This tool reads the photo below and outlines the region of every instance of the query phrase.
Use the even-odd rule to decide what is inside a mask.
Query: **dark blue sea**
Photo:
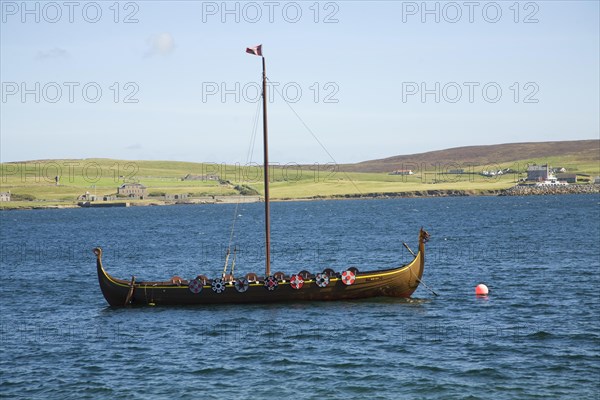
[[[201,273],[215,278],[221,274],[235,213],[237,220],[232,242],[237,246],[236,274],[264,270],[262,204],[225,205],[10,211],[0,213],[1,232],[0,343],[0,398],[106,399],[195,398],[221,399],[316,398],[370,399],[549,399],[558,398],[599,399],[600,391],[600,195],[567,195],[563,196],[436,198],[272,203],[273,270],[291,273],[306,269],[317,273],[328,267],[341,271],[352,265],[364,270],[392,267],[412,259],[402,244],[403,240],[416,251],[418,230],[423,225],[432,236],[426,250],[425,284],[438,295],[421,285],[411,299],[376,299],[367,301],[268,305],[184,307],[108,308],[98,286],[92,247],[102,246],[105,266],[112,275],[125,279],[160,280],[176,275],[189,279]],[[473,288],[482,281],[491,289],[488,297],[476,298]]]

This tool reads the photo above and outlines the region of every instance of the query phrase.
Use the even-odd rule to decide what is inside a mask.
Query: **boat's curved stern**
[[[93,249],[94,254],[96,255],[97,271],[100,288],[107,302],[112,306],[122,306],[126,305],[126,301],[130,290],[129,282],[119,279],[114,278],[107,273],[103,267],[102,262],[102,249],[99,247]]]

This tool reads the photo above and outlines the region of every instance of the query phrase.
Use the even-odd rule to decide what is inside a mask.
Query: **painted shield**
[[[271,291],[275,290],[278,286],[278,281],[272,276],[268,276],[265,280],[264,285],[267,290]]]
[[[212,281],[212,290],[216,293],[220,293],[224,292],[226,288],[225,283],[222,278],[218,278]]]
[[[292,275],[290,280],[290,284],[293,289],[301,289],[304,283],[304,279],[299,275],[294,275],[296,274]]]
[[[235,283],[235,287],[238,292],[244,292],[248,290],[249,286],[249,281],[245,278],[238,278]]]
[[[345,285],[352,285],[355,281],[355,275],[353,271],[348,270],[343,272],[342,273],[341,275],[342,281]]]
[[[315,281],[317,285],[317,286],[322,287],[322,288],[327,286],[329,283],[329,277],[325,274],[320,273],[315,276]]]
[[[189,289],[192,293],[197,294],[201,292],[203,288],[203,283],[198,279],[191,279],[189,283]]]

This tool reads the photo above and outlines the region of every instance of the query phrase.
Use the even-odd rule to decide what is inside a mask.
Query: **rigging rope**
[[[231,276],[234,277],[234,271],[236,258],[236,254],[237,246],[234,246],[233,255],[233,257],[231,269]]]
[[[227,251],[225,263],[223,270],[222,277],[222,279],[224,279],[226,274],[228,263],[230,253],[230,249],[228,247]]]
[[[325,146],[285,98],[279,90],[276,85],[271,85],[277,93],[304,127],[311,135],[337,167],[339,164]],[[257,102],[257,106],[253,122],[253,129],[246,159],[246,163],[245,165],[247,168],[254,152],[254,148],[257,134],[260,111],[260,102]],[[227,252],[223,274],[225,276],[227,269],[229,258],[235,230],[235,226],[242,195],[241,191],[240,191],[234,212]],[[362,192],[350,177],[347,172],[342,171],[347,180],[351,183],[358,192],[362,194]],[[236,254],[236,249],[234,246],[234,256],[231,268],[231,273],[233,276]],[[246,182],[246,176],[243,176],[239,183],[242,184]],[[267,76],[267,81],[271,82]]]
[[[410,270],[412,275],[415,277],[418,282],[423,284],[423,286],[436,296],[438,296],[438,292],[437,294],[433,289],[429,288],[426,284],[422,279],[417,277],[412,270]],[[415,254],[405,242],[403,242],[404,247],[416,258],[417,255]]]
[[[306,129],[310,133],[314,139],[321,147],[330,158],[337,167],[339,164],[325,146],[319,139],[317,136],[304,121],[291,105],[285,98],[281,93],[277,87],[277,85],[272,85],[274,89],[297,118]],[[352,184],[357,191],[362,195],[362,192],[355,183],[345,171],[342,171],[344,175]],[[268,81],[271,82],[268,77],[267,78]]]
[[[248,166],[253,154],[257,133],[258,124],[260,112],[260,102],[257,102],[257,106],[254,117],[253,122],[253,129],[250,142],[248,147],[248,151],[246,157],[246,162],[245,166]],[[225,276],[227,269],[230,252],[235,230],[235,226],[238,214],[239,207],[242,195],[241,191],[240,191],[234,212],[227,251],[224,269],[223,276]],[[246,182],[247,173],[245,177],[242,169],[240,183],[241,185]],[[235,262],[235,246],[234,249],[234,256],[231,273],[233,276],[233,270]]]

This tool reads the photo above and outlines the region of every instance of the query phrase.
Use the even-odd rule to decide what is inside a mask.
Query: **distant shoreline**
[[[532,196],[555,195],[584,194],[600,194],[600,184],[583,184],[581,185],[557,186],[515,186],[508,189],[494,190],[431,190],[404,192],[389,192],[322,196],[318,195],[306,198],[279,198],[270,200],[274,202],[313,201],[342,200],[388,199],[411,198],[454,197],[493,196]],[[162,200],[118,202],[114,203],[98,202],[85,206],[76,203],[62,204],[53,203],[46,205],[36,202],[30,206],[23,206],[23,202],[18,202],[19,206],[10,208],[10,202],[5,202],[0,205],[0,211],[52,209],[115,207],[143,207],[162,206],[219,204],[254,203],[262,202],[262,198],[255,196],[221,196],[208,202],[206,198],[198,199],[189,199],[185,201],[166,201]]]
[[[520,195],[575,193],[598,193],[597,189],[588,186],[600,175],[598,160],[598,146],[600,140],[590,141],[507,144],[495,146],[472,146],[365,162],[354,165],[318,164],[270,163],[271,200],[276,201],[315,201],[319,200]],[[234,164],[169,161],[134,161],[98,158],[83,159],[53,159],[0,164],[0,209],[76,208],[79,201],[91,207],[115,207],[184,204],[255,202],[261,201],[259,194],[264,191],[263,168],[258,164]],[[566,176],[556,178],[572,183],[568,189],[552,188],[540,189],[534,188],[538,176],[528,177],[527,169],[533,165],[546,166]],[[517,184],[528,187],[511,190]]]

